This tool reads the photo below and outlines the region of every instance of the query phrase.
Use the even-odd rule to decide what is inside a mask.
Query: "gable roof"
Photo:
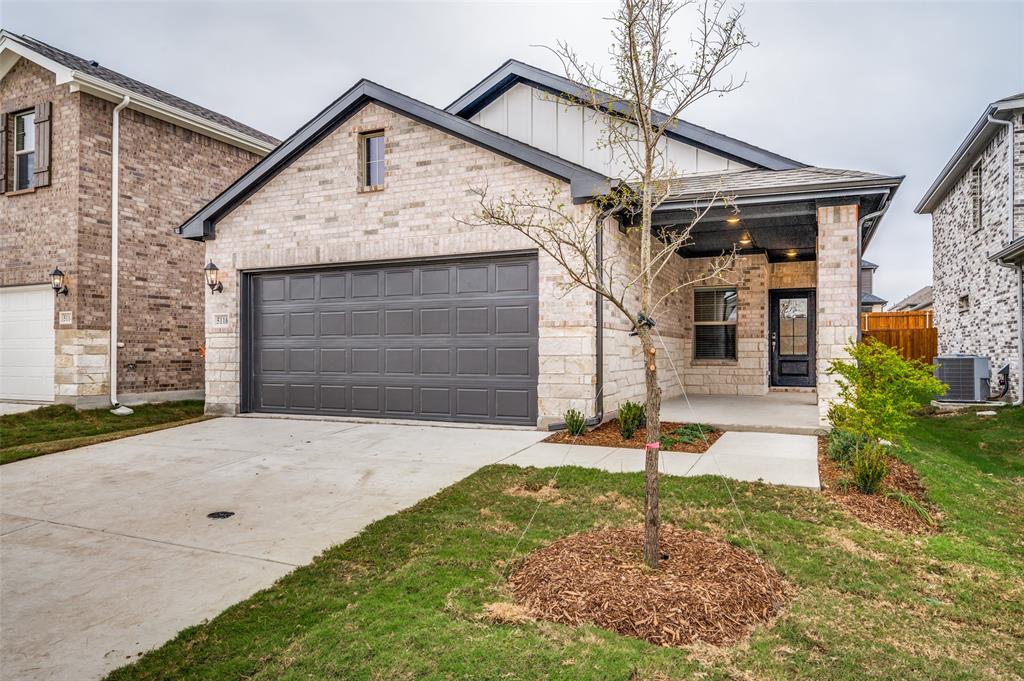
[[[590,99],[589,91],[567,78],[516,60],[510,59],[449,105],[445,111],[468,119],[517,83],[522,83],[545,90],[556,95],[563,95],[577,99]],[[740,162],[769,170],[787,170],[805,167],[802,163],[688,122],[678,120],[665,131],[668,136],[691,145]],[[611,95],[603,92],[597,92],[597,96],[607,98],[610,110],[624,112],[626,107],[622,102],[614,101]],[[664,113],[654,112],[655,123],[661,123],[669,117]]]
[[[872,262],[862,258],[860,265],[861,269],[870,269],[874,270],[878,268],[878,265]]]
[[[872,305],[877,304],[884,305],[887,301],[872,293],[864,292],[861,297],[861,304],[870,304]]]
[[[855,190],[859,192],[876,188],[895,191],[904,178],[862,171],[846,170],[806,166],[798,169],[777,171],[756,169],[701,175],[684,175],[670,181],[667,203],[697,201],[708,198],[717,193],[737,198],[807,194],[814,192]]]
[[[894,304],[890,307],[890,311],[912,310],[918,310],[933,304],[933,286],[927,285]]]
[[[488,129],[363,78],[325,109],[315,116],[246,173],[176,230],[182,237],[200,240],[214,236],[216,221],[229,212],[365,105],[374,102],[403,115],[446,132],[569,183],[573,202],[583,202],[597,194],[607,191],[613,181],[603,175]]]
[[[221,134],[212,136],[259,153],[265,153],[278,144],[279,140],[243,123],[105,67],[26,35],[19,35],[3,30],[0,34],[0,78],[22,57],[31,60],[56,73],[58,83],[74,82],[82,89],[103,98],[119,101],[127,94],[133,101],[133,107],[191,129],[197,129],[196,122],[204,122],[209,130],[199,127],[198,131],[209,135],[211,130]],[[184,121],[174,120],[176,114]],[[147,105],[156,111],[146,111]]]
[[[931,213],[952,187],[964,174],[977,157],[985,148],[1000,128],[1006,127],[988,120],[989,116],[1007,121],[1012,118],[1014,111],[1024,108],[1024,92],[995,101],[988,105],[959,147],[930,186],[914,210],[919,214]]]

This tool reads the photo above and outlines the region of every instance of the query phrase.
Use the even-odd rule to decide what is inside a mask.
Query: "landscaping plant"
[[[586,431],[586,420],[584,415],[579,411],[575,409],[570,409],[565,413],[564,420],[567,431],[570,435],[577,436],[583,435]]]
[[[863,493],[877,493],[888,470],[884,440],[891,446],[903,445],[905,431],[912,421],[913,413],[937,395],[945,393],[947,387],[933,376],[934,368],[918,361],[905,359],[897,350],[870,337],[859,343],[852,342],[846,347],[851,361],[833,360],[828,367],[828,374],[835,376],[840,389],[839,398],[829,409],[829,420],[834,429],[844,431],[846,435],[836,435],[836,449],[839,456],[848,457],[855,484]],[[852,453],[847,442],[840,443],[847,435],[853,439]],[[829,452],[832,457],[832,442],[830,438]]]
[[[636,402],[626,401],[619,407],[617,419],[620,433],[625,440],[631,439],[644,421],[644,413],[645,409],[644,405]]]
[[[710,426],[706,426],[701,424],[685,424],[674,429],[665,435],[662,435],[660,440],[662,448],[669,449],[679,443],[689,444],[705,438],[707,433],[713,430]]]
[[[864,437],[860,436],[839,428],[833,428],[829,433],[827,439],[827,452],[832,460],[842,465],[847,466],[852,463],[853,457],[857,447],[867,442]]]

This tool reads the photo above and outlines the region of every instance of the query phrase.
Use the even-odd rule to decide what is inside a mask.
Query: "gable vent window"
[[[713,359],[736,360],[737,289],[719,289],[698,290],[694,291],[694,359]]]
[[[383,187],[385,166],[384,151],[384,135],[383,131],[360,134],[361,178],[361,184],[364,189],[378,189]]]
[[[982,212],[983,208],[982,191],[983,188],[982,183],[983,179],[982,164],[978,163],[971,169],[971,188],[972,210],[972,222],[974,231],[979,231],[982,227]]]
[[[35,111],[15,114],[14,166],[15,180],[14,184],[15,190],[21,190],[28,189],[34,186],[35,161]]]

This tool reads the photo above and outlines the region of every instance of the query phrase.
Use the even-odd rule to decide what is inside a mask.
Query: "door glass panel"
[[[780,354],[788,356],[807,355],[808,303],[807,298],[781,298],[779,302],[779,322],[780,336],[779,340]]]

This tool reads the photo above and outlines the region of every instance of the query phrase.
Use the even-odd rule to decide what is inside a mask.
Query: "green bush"
[[[851,470],[854,483],[863,494],[875,494],[880,490],[882,483],[888,472],[888,466],[887,457],[883,447],[877,444],[870,444],[857,449],[853,457]]]
[[[575,409],[570,409],[565,413],[564,420],[567,431],[570,435],[575,436],[583,435],[586,431],[586,420],[583,414],[579,411]]]
[[[828,435],[827,451],[830,458],[834,461],[845,466],[851,464],[858,446],[862,446],[868,442],[866,438],[838,428],[833,428]]]
[[[660,440],[662,449],[671,449],[674,445],[682,443],[688,444],[705,439],[708,434],[715,429],[703,424],[684,424],[661,436]]]
[[[643,404],[630,401],[626,401],[619,407],[617,419],[620,432],[623,438],[627,440],[631,439],[639,428],[644,424],[645,408]]]

